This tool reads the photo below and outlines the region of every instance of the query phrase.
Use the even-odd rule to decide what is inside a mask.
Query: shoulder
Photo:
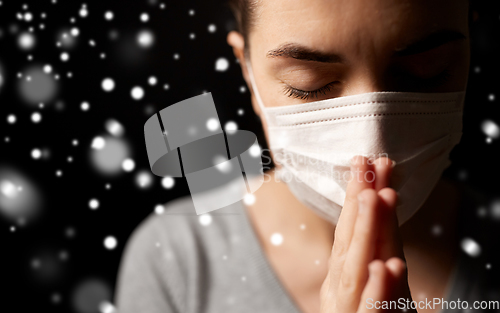
[[[185,260],[196,256],[205,250],[215,249],[234,239],[231,235],[244,223],[245,213],[240,202],[209,213],[197,215],[192,200],[190,196],[185,196],[165,203],[162,208],[152,213],[140,223],[129,238],[126,249],[126,253],[144,253],[149,254],[161,247],[165,257],[169,255]]]
[[[475,283],[469,287],[471,292],[477,294],[477,299],[482,299],[491,300],[492,295],[497,301],[500,294],[499,286],[500,276],[500,256],[497,250],[500,245],[500,198],[490,193],[468,184],[461,184],[462,199],[462,203],[459,220],[459,233],[460,247],[462,251],[462,257],[467,267],[467,271]]]
[[[499,242],[500,228],[500,198],[497,197],[472,185],[461,183],[459,187],[461,195],[461,204],[459,214],[459,225],[460,235],[462,238],[469,237],[474,238],[482,244],[486,253],[492,245],[497,246]]]
[[[116,294],[117,302],[124,312],[140,311],[145,312],[170,312],[169,308],[175,308],[179,311],[185,311],[186,304],[186,298],[196,299],[191,293],[194,285],[202,279],[205,270],[218,263],[210,260],[221,260],[222,255],[227,253],[228,243],[234,238],[230,235],[241,225],[242,217],[241,205],[237,204],[203,215],[197,215],[191,197],[185,196],[171,201],[163,205],[163,210],[156,210],[141,222],[132,233],[127,242],[120,266]],[[150,306],[155,306],[158,310],[149,310]],[[137,300],[136,294],[142,294],[141,299]]]
[[[492,231],[496,234],[500,229],[500,198],[497,197],[472,185],[462,183],[458,185],[461,195],[461,201],[460,216],[459,220],[461,224],[461,230],[465,233],[474,232],[478,235],[487,235],[486,230]],[[494,239],[490,236],[486,236],[487,239]]]
[[[158,213],[150,213],[133,231],[126,244],[120,263],[115,294],[115,300],[121,312],[171,312],[183,307],[186,287],[184,275],[180,269],[183,263],[178,261],[189,256],[186,249],[176,251],[175,237],[180,233],[187,233],[184,223],[174,222],[169,219],[164,219]],[[186,201],[179,199],[165,206],[180,208],[186,206]],[[180,251],[185,251],[181,256]]]
[[[121,272],[157,271],[163,268],[163,259],[169,255],[175,255],[179,257],[187,257],[189,245],[184,244],[193,236],[193,230],[192,223],[194,212],[190,210],[190,198],[186,197],[182,197],[171,201],[162,205],[140,222],[131,234],[126,243],[121,262]],[[171,268],[175,264],[170,264]]]

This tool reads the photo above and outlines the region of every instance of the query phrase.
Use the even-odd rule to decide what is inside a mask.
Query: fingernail
[[[394,168],[396,164],[396,161],[392,160],[392,168]]]
[[[358,209],[359,213],[363,213],[365,211],[365,207],[366,205],[364,199],[361,195],[359,195],[357,196],[358,202]]]

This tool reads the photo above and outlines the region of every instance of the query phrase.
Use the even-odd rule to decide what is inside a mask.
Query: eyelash
[[[407,76],[405,75],[398,77],[403,81],[407,80],[405,86],[409,86],[418,90],[422,89],[433,88],[438,87],[446,83],[450,78],[452,76],[449,69],[445,69],[445,70],[438,74],[433,77],[426,79],[421,79],[411,76]]]
[[[326,92],[330,91],[332,87],[336,82],[332,82],[318,89],[311,91],[306,91],[298,89],[295,88],[288,85],[284,86],[283,90],[284,94],[288,96],[289,97],[298,98],[304,100],[314,97],[317,98],[319,93],[326,95]]]
[[[434,87],[439,86],[447,82],[450,78],[451,77],[450,73],[451,72],[447,69],[442,72],[434,77],[431,78],[426,80],[427,81]]]
[[[284,94],[289,97],[298,98],[304,100],[306,100],[312,97],[317,98],[319,93],[326,95],[326,92],[330,91],[332,87],[336,82],[332,82],[318,89],[311,91],[306,91],[302,90],[286,85],[283,89]],[[451,76],[449,71],[446,70],[436,76],[429,79],[424,80],[423,85],[427,85],[438,86],[448,81]]]

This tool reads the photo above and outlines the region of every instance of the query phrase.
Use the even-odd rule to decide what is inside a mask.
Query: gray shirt
[[[278,279],[263,251],[243,205],[239,202],[201,217],[196,215],[194,207],[189,196],[166,203],[164,213],[160,214],[153,213],[138,226],[127,243],[120,267],[115,296],[115,300],[119,313],[195,313],[247,312],[300,313],[301,311]],[[498,281],[492,287],[486,283],[488,277],[493,277],[493,263],[488,270],[487,262],[494,262],[484,250],[479,257],[473,257],[463,252],[448,285],[447,299],[451,301],[464,300],[470,301],[469,306],[476,300],[485,298],[499,300]],[[466,213],[472,212],[478,221],[476,210],[480,204],[481,199],[467,191],[470,196],[462,205]],[[466,231],[464,235],[479,241],[480,246],[484,243],[475,235]],[[466,230],[474,229],[468,219]],[[444,312],[460,312],[456,309]]]

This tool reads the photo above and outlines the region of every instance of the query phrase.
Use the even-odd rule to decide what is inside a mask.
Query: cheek
[[[454,61],[450,68],[450,75],[448,83],[446,85],[446,90],[442,90],[445,92],[460,91],[466,89],[468,80],[470,64],[470,52],[468,48],[464,48],[463,50],[458,51],[455,55]]]
[[[452,75],[450,78],[450,87],[452,91],[465,90],[467,85],[468,78],[470,65],[470,43],[468,39],[466,41],[462,42],[458,48],[453,55],[453,59],[452,68],[453,70]]]
[[[460,71],[459,70],[458,76],[460,77],[460,81],[456,83],[462,84],[461,85],[463,90],[467,87],[467,83],[469,74],[470,66],[470,52],[469,45],[466,50],[463,53]]]
[[[262,113],[260,107],[258,103],[254,92],[252,90],[251,95],[251,99],[252,107],[256,115],[260,117],[262,121],[262,116],[261,118]]]
[[[265,119],[266,118],[261,117],[260,119],[262,124],[262,127],[264,135],[266,142],[266,146],[269,147],[269,140],[267,123]],[[273,151],[269,151],[270,155],[270,156],[274,161],[274,156],[272,152]],[[280,166],[280,165],[275,163],[275,165],[278,169]],[[254,106],[255,108],[255,103]],[[257,106],[258,108],[258,105]],[[262,147],[262,144],[261,145]]]
[[[267,130],[267,123],[262,113],[259,105],[257,101],[254,93],[252,91],[251,100],[252,107],[255,113],[259,118],[261,122],[263,130],[266,140],[267,143],[269,143],[268,139]]]

